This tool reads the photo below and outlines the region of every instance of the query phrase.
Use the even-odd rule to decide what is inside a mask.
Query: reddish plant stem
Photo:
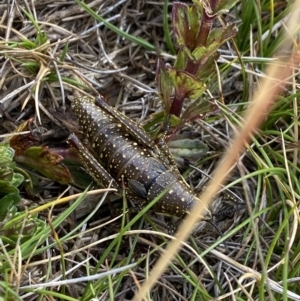
[[[207,38],[211,29],[214,19],[214,17],[211,17],[207,16],[204,12],[201,22],[199,33],[197,37],[197,41],[196,45],[201,46],[205,46],[206,44]]]
[[[203,7],[203,10],[201,22],[199,33],[198,33],[196,45],[199,46],[205,46],[207,41],[207,38],[211,29],[213,22],[217,15],[213,12],[215,12],[219,2],[219,0],[210,0],[210,8],[206,7]],[[206,12],[209,10],[211,12],[210,15]]]
[[[200,65],[199,63],[196,63],[192,62],[194,61],[188,60],[186,65],[185,67],[185,71],[190,74],[195,76],[197,73],[199,69]]]
[[[178,94],[176,90],[175,92],[174,99],[173,98],[172,104],[170,110],[170,114],[172,114],[178,117],[180,116],[182,110],[183,104],[185,98],[185,94],[179,93]]]

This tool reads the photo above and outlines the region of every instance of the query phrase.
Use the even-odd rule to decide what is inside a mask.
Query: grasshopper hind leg
[[[76,152],[80,160],[84,167],[98,185],[105,188],[109,187],[117,189],[119,192],[121,189],[117,182],[112,177],[106,170],[83,145],[75,134],[71,134],[68,139],[67,142]]]

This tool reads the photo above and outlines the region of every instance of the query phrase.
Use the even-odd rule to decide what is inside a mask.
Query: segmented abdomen
[[[125,185],[131,179],[144,183],[157,176],[158,172],[151,168],[151,162],[147,158],[151,157],[151,153],[145,148],[144,148],[127,133],[125,127],[116,121],[112,116],[108,115],[91,101],[82,101],[79,99],[73,103],[73,109],[77,116],[81,127],[84,133],[90,142],[98,160],[120,185],[122,182],[122,176],[124,176]]]

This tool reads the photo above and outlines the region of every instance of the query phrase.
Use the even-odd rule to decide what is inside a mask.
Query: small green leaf
[[[196,118],[203,118],[206,114],[214,112],[216,109],[217,108],[215,104],[202,97],[197,99],[189,105],[183,113],[182,115],[182,119],[184,120],[188,120]]]
[[[28,61],[26,62],[25,62],[21,64],[27,71],[28,72],[31,74],[37,74],[40,68],[40,64],[38,62],[34,62]]]
[[[173,25],[174,32],[177,38],[177,43],[181,46],[183,46],[189,49],[193,50],[196,45],[195,44],[199,30],[200,26],[201,16],[199,12],[197,7],[193,4],[190,8],[185,4],[177,2],[176,1],[173,5],[172,17]]]
[[[0,221],[3,221],[5,218],[8,212],[11,207],[18,204],[20,200],[20,197],[18,191],[16,192],[12,192],[7,194],[3,197],[0,200]]]
[[[2,168],[0,171],[0,179],[3,181],[11,182],[11,181],[13,178],[13,169],[12,169],[7,166],[6,168]]]
[[[18,173],[15,172],[11,181],[11,184],[16,187],[20,186],[23,182],[24,180],[24,176],[22,174]]]
[[[216,12],[219,14],[226,12],[231,8],[237,3],[237,0],[220,0],[216,9]]]
[[[15,153],[14,149],[13,149],[6,144],[0,144],[0,166],[7,163],[12,161],[13,158]]]
[[[188,58],[192,59],[192,56],[190,52],[186,49],[183,50],[178,52],[175,63],[174,64],[174,68],[177,70],[185,70],[187,64],[187,60]]]
[[[18,193],[19,190],[13,185],[10,182],[6,181],[0,180],[0,195],[3,195],[11,193]]]
[[[192,139],[179,137],[175,140],[171,140],[168,144],[168,146],[174,157],[184,158],[185,159],[190,162],[194,162],[201,158],[203,155],[207,153],[208,149],[207,145],[203,143],[200,139]]]
[[[172,83],[168,70],[170,67],[165,65],[161,60],[159,60],[157,66],[157,76],[156,78],[158,85],[159,94],[163,104],[165,111],[169,113],[171,105],[172,87]]]
[[[61,162],[63,157],[51,151],[48,147],[36,146],[32,146],[16,156],[15,159],[16,161],[36,170],[48,178],[58,182],[62,184],[68,184],[71,180],[71,176],[68,170]]]
[[[231,24],[224,29],[225,28],[215,28],[210,31],[207,41],[207,45],[209,45],[213,43],[214,42],[218,42],[216,48],[217,49],[224,43],[235,36],[237,32],[237,29],[235,24]]]
[[[202,46],[198,46],[200,47],[195,48],[193,52],[192,51],[192,56],[195,61],[195,62],[199,62],[204,56],[208,51],[206,47]]]
[[[155,112],[155,113],[151,115],[151,120],[148,121],[143,127],[147,133],[151,136],[152,139],[155,139],[159,133],[161,129],[165,119],[165,115],[166,115],[164,111],[158,111],[160,112]]]
[[[24,48],[29,50],[34,49],[36,48],[36,44],[33,42],[29,40],[24,40],[24,41],[17,43],[17,47]]]
[[[199,98],[203,93],[206,90],[206,86],[200,81],[198,81],[195,77],[188,73],[184,71],[177,71],[177,72],[173,69],[174,70],[170,70],[170,75],[172,79],[173,85],[175,89],[175,93],[179,93],[185,97],[187,97],[193,100]]]
[[[205,56],[201,61],[199,65],[199,68],[195,76],[198,80],[202,80],[206,79],[214,74],[215,67],[215,63],[218,59],[219,55],[219,53],[215,53],[210,56]]]
[[[170,123],[171,127],[175,127],[181,124],[182,122],[181,118],[178,117],[173,114],[170,114],[168,118],[168,122]]]
[[[38,34],[37,34],[35,42],[36,46],[40,46],[46,44],[48,40],[47,38],[47,34],[45,32],[39,31],[38,30]]]
[[[0,227],[0,238],[5,238],[4,242],[8,244],[12,247],[14,247],[15,243],[21,235],[21,241],[24,242],[24,240],[30,239],[33,236],[43,230],[46,226],[45,222],[37,218],[37,215],[33,215],[29,218],[25,218],[25,225],[24,222],[24,212],[17,212],[16,207],[12,206],[6,214],[6,216],[2,227]]]
[[[69,46],[68,42],[67,42],[64,47],[63,50],[62,54],[61,55],[59,60],[61,61],[59,62],[63,62],[64,61],[68,51],[68,46]]]

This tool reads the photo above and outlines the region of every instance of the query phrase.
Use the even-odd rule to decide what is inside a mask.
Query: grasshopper
[[[72,102],[72,108],[78,118],[81,129],[88,139],[95,154],[95,157],[88,151],[74,134],[70,135],[68,142],[76,151],[85,168],[99,186],[111,187],[121,191],[122,184],[125,184],[127,197],[144,204],[149,203],[157,197],[162,195],[153,207],[154,211],[159,214],[174,216],[181,218],[191,210],[195,203],[201,201],[193,193],[188,185],[181,175],[167,147],[162,148],[158,147],[142,127],[120,112],[108,105],[102,96],[95,99],[84,97],[78,98]],[[211,220],[211,214],[208,208],[202,218],[207,220]]]

